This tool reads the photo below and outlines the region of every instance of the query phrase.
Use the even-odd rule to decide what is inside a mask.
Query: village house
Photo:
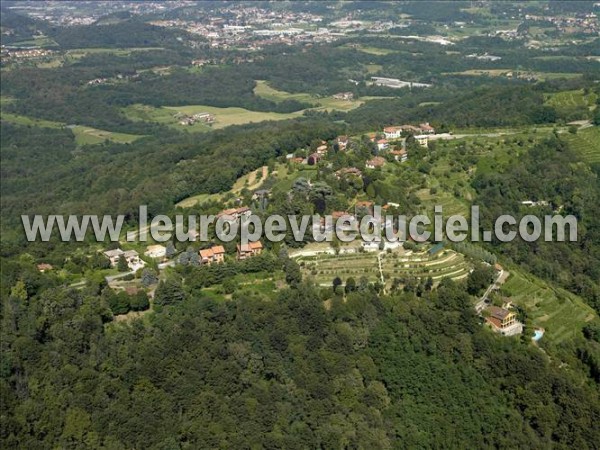
[[[143,254],[146,256],[154,259],[163,258],[166,256],[166,247],[162,245],[158,244],[156,245],[152,245],[148,246],[145,253]]]
[[[347,168],[343,168],[335,172],[335,177],[338,179],[351,175],[350,176],[362,177],[362,172],[360,169],[353,167],[349,167]]]
[[[119,248],[115,249],[109,250],[103,252],[103,253],[110,261],[112,267],[116,267],[120,258],[120,256],[124,254],[124,251]]]
[[[323,144],[319,146],[318,146],[315,152],[321,156],[322,156],[326,154],[328,149],[327,144]]]
[[[42,273],[44,273],[53,269],[53,267],[51,264],[45,263],[39,263],[41,264],[37,264],[37,270]]]
[[[421,123],[419,127],[422,134],[435,134],[435,129],[427,122],[423,123]]]
[[[419,145],[423,147],[427,147],[428,145],[428,135],[415,135],[414,138],[415,140]]]
[[[376,142],[378,150],[381,151],[386,150],[389,148],[389,144],[387,139],[381,139]]]
[[[213,263],[218,264],[224,262],[225,250],[223,246],[219,245],[217,246],[213,246],[207,249],[200,250],[199,252],[201,263],[209,265]]]
[[[407,161],[408,157],[408,153],[405,149],[402,149],[398,150],[393,150],[389,152],[394,158],[396,161],[403,162]]]
[[[135,271],[145,266],[145,262],[139,258],[139,253],[134,250],[128,250],[123,252],[122,256],[124,257],[130,270]]]
[[[121,257],[125,258],[128,266],[131,270],[137,270],[145,265],[144,261],[140,260],[138,252],[134,250],[130,250],[124,251],[121,248],[104,251],[103,253],[110,261],[111,267],[117,267],[118,264]]]
[[[321,155],[318,154],[318,153],[314,153],[310,155],[309,156],[307,159],[307,164],[310,165],[316,165],[319,161],[321,159]]]
[[[250,242],[246,244],[237,244],[237,259],[242,260],[261,254],[263,247],[260,241]]]
[[[389,127],[385,127],[383,130],[386,139],[397,139],[401,137],[402,129],[402,127],[396,126],[391,126]]]
[[[491,306],[486,309],[486,315],[485,319],[488,324],[494,331],[507,336],[522,334],[523,326],[517,319],[516,313],[513,312],[507,309],[495,306]]]
[[[370,160],[366,161],[365,166],[370,169],[373,169],[382,167],[385,165],[386,161],[383,157],[377,156],[376,156]]]
[[[251,209],[247,206],[243,206],[238,208],[231,208],[223,210],[217,214],[217,219],[222,217],[229,221],[236,221],[242,218],[248,218],[252,213]]]
[[[348,136],[344,135],[342,135],[337,137],[336,141],[338,145],[339,150],[341,151],[345,151],[347,149],[348,141],[349,143]]]

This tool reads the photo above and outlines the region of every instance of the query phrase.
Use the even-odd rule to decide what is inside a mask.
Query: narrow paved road
[[[496,289],[499,289],[502,284],[506,281],[509,275],[509,272],[505,270],[501,270],[498,275],[495,281],[488,287],[483,295],[478,302],[475,307],[477,313],[481,313],[482,310],[487,306],[486,302],[491,292]]]

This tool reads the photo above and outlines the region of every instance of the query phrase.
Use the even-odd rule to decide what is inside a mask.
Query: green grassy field
[[[600,128],[596,126],[592,126],[578,131],[575,135],[568,133],[561,134],[567,140],[574,150],[578,152],[582,157],[583,159],[589,163],[600,163]]]
[[[374,47],[370,46],[364,46],[360,45],[356,47],[356,49],[365,53],[366,53],[378,56],[386,55],[397,52],[396,51],[396,50],[391,49]]]
[[[245,188],[252,190],[258,189],[260,186],[266,179],[268,175],[268,170],[266,165],[237,179],[230,191],[224,193],[214,194],[200,194],[189,197],[177,203],[176,206],[186,208],[209,201],[219,201],[229,193],[238,194]]]
[[[382,97],[376,97],[366,96],[353,101],[335,99],[332,97],[319,97],[306,93],[291,93],[275,89],[269,86],[265,80],[257,80],[254,94],[261,97],[274,102],[280,102],[286,100],[293,100],[313,104],[315,108],[309,108],[315,110],[325,110],[329,111],[334,110],[346,111],[354,109],[360,106],[369,100],[376,99]]]
[[[543,327],[546,331],[544,338],[554,343],[559,343],[579,335],[583,325],[596,317],[593,309],[584,303],[582,299],[564,290],[551,287],[541,280],[533,276],[511,268],[509,278],[502,288],[503,292],[507,294],[514,303],[525,308],[535,327]]]
[[[76,143],[79,145],[92,145],[102,143],[108,140],[108,141],[116,143],[130,143],[144,136],[101,130],[90,127],[75,125],[77,126],[70,127],[75,136]]]
[[[224,108],[205,105],[192,105],[155,107],[147,105],[135,104],[123,109],[124,114],[131,120],[161,123],[179,130],[185,130],[193,132],[199,132],[222,128],[232,125],[237,125],[267,121],[276,121],[297,118],[303,116],[304,110],[287,113],[265,112],[253,111],[238,107],[228,107]],[[309,110],[327,111],[337,110],[344,111],[355,109],[367,101],[382,97],[363,97],[358,100],[349,101],[336,99],[332,97],[318,97],[305,93],[290,93],[271,88],[266,82],[258,80],[253,94],[275,102],[281,102],[285,100],[295,100],[313,105]],[[211,125],[198,122],[192,125],[180,125],[177,113],[191,115],[204,112],[213,114],[217,121]]]
[[[47,128],[69,128],[72,132],[75,138],[75,142],[80,146],[98,144],[107,141],[118,143],[131,143],[142,136],[96,129],[91,127],[77,125],[69,126],[63,123],[52,121],[32,118],[15,114],[2,112],[1,115],[2,120],[19,125]]]

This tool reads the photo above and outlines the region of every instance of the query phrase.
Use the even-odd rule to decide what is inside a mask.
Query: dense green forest
[[[599,439],[600,403],[597,392],[551,364],[538,351],[513,340],[499,341],[479,325],[464,289],[449,282],[432,294],[418,300],[407,293],[384,298],[369,290],[349,295],[346,301],[334,296],[326,310],[319,289],[305,284],[281,292],[275,301],[241,293],[233,301],[220,304],[174,279],[174,285],[160,295],[165,306],[147,321],[123,325],[103,325],[111,316],[103,295],[54,288],[33,296],[14,292],[3,313],[2,340],[6,357],[2,358],[2,439],[8,447],[46,448],[57,445],[68,448],[225,448],[253,446],[273,448],[322,448],[491,447],[503,448],[526,447],[593,448]]]

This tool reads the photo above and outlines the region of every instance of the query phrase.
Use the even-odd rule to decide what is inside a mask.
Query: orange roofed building
[[[199,252],[201,263],[209,265],[213,263],[217,263],[218,264],[224,262],[225,250],[223,246],[218,245],[207,249],[201,250]]]
[[[263,247],[260,241],[250,242],[246,244],[237,244],[237,259],[242,260],[254,256],[261,254]]]

